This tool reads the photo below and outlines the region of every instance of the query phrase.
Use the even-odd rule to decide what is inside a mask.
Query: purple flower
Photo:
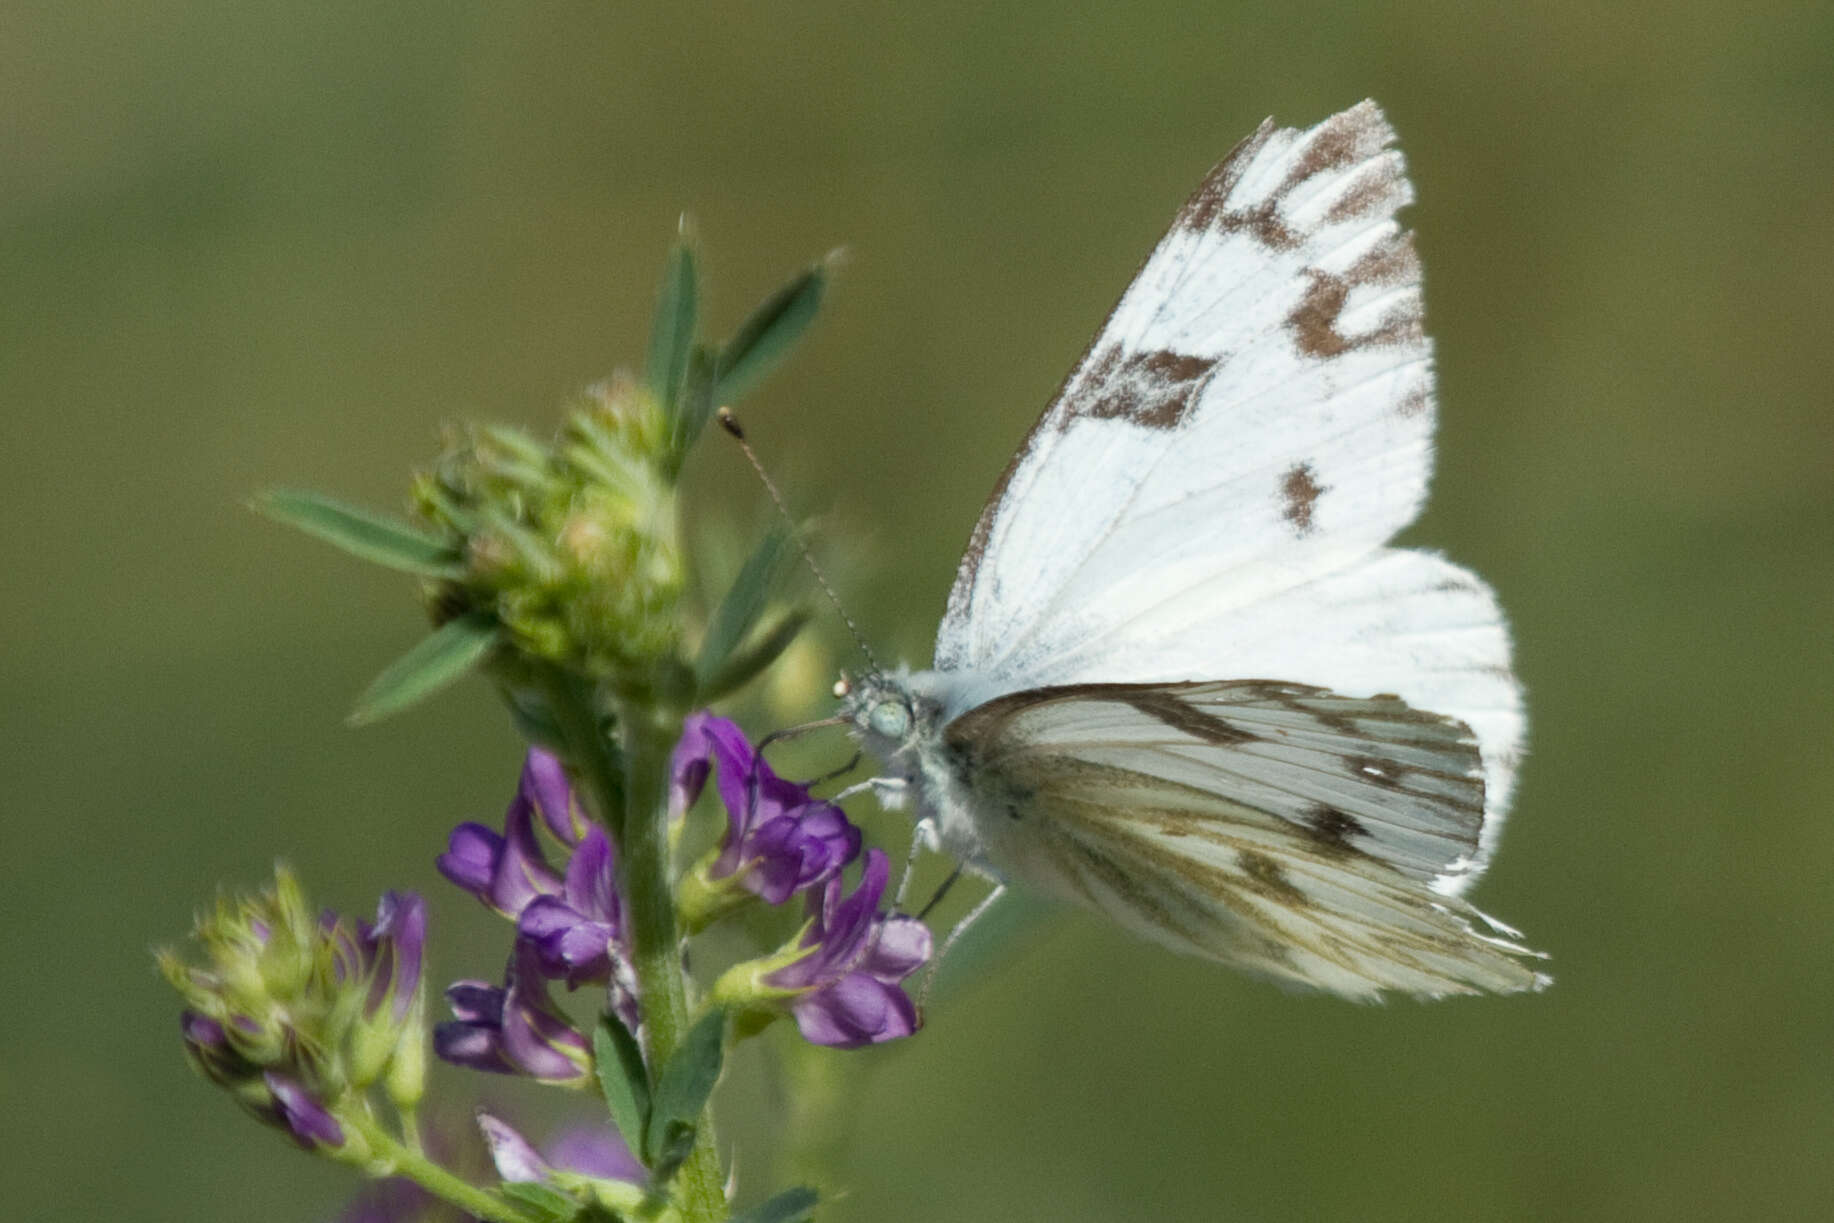
[[[615,1179],[642,1185],[647,1179],[647,1170],[638,1162],[615,1132],[603,1126],[569,1128],[548,1144],[545,1155],[510,1125],[480,1109],[476,1118],[500,1178],[506,1182],[551,1182],[557,1170],[603,1179]]]
[[[181,1013],[181,1029],[188,1058],[197,1070],[219,1086],[236,1087],[260,1073],[260,1067],[237,1049],[225,1027],[216,1020],[195,1011],[187,1010]]]
[[[775,989],[798,991],[789,1006],[803,1036],[814,1044],[852,1048],[911,1035],[921,1023],[915,1007],[899,984],[930,958],[931,932],[914,917],[880,914],[877,908],[889,878],[889,864],[882,850],[867,850],[862,880],[852,894],[844,897],[842,880],[830,878],[818,904],[811,898],[812,924],[800,942],[809,954],[763,977],[763,984]]]
[[[812,798],[806,787],[778,777],[734,723],[705,711],[689,716],[671,763],[671,810],[680,815],[700,795],[712,767],[717,765],[719,793],[730,824],[716,857],[704,872],[710,881],[736,877],[742,886],[772,904],[780,904],[792,894],[831,880],[860,853],[861,835],[836,805]]]
[[[497,912],[518,922],[519,935],[534,947],[540,972],[552,979],[565,979],[570,989],[588,981],[613,983],[613,1001],[631,1004],[628,971],[619,941],[626,927],[624,906],[616,885],[616,855],[606,831],[587,819],[557,757],[533,747],[527,754],[517,793],[506,814],[503,834],[473,822],[459,825],[451,834],[448,851],[436,861],[441,873]],[[535,828],[537,817],[569,855],[562,875],[547,863]]]
[[[335,975],[339,982],[368,980],[369,987],[363,1010],[365,1018],[373,1019],[385,1004],[390,1004],[389,1022],[397,1026],[406,1021],[419,988],[427,930],[427,914],[424,900],[415,893],[388,891],[381,898],[375,923],[359,920],[354,932],[330,909],[321,914],[320,927],[333,946]]]
[[[433,1038],[435,1052],[447,1062],[489,1072],[524,1075],[550,1082],[576,1082],[588,1077],[592,1064],[590,1043],[552,1002],[541,974],[539,953],[528,940],[518,939],[501,988],[479,981],[456,981],[445,994],[456,1018],[436,1026]]]
[[[428,1155],[468,1180],[481,1181],[489,1165],[477,1162],[484,1155],[496,1163],[498,1176],[506,1181],[543,1179],[523,1173],[542,1170],[643,1184],[648,1176],[615,1132],[602,1124],[583,1124],[565,1129],[535,1150],[505,1122],[480,1110],[473,1117],[486,1142],[482,1150],[474,1146],[469,1122],[462,1129],[437,1119],[424,1127]],[[476,1218],[442,1201],[413,1181],[399,1176],[373,1181],[352,1197],[337,1217],[337,1223],[470,1223]]]
[[[437,867],[447,879],[475,896],[493,910],[513,920],[537,897],[558,894],[562,889],[560,876],[547,864],[535,833],[534,820],[537,808],[529,793],[537,787],[531,782],[532,768],[525,762],[522,784],[506,815],[503,835],[473,821],[461,824],[450,834],[448,851],[436,860]]]
[[[605,981],[612,977],[613,943],[620,937],[623,924],[622,906],[615,886],[615,857],[609,838],[601,828],[593,827],[586,833],[572,857],[559,895],[538,896],[523,909],[518,920],[518,934],[536,948],[543,972],[550,977],[564,977],[571,988],[586,980]]]
[[[548,1158],[556,1167],[601,1179],[611,1179],[643,1184],[649,1179],[647,1172],[615,1130],[601,1124],[573,1126],[560,1132],[545,1145]]]
[[[568,779],[561,761],[553,754],[539,747],[531,747],[527,753],[518,788],[517,803],[526,805],[538,815],[560,843],[570,848],[576,846],[594,825]]]
[[[308,1150],[321,1146],[335,1148],[343,1146],[345,1140],[342,1127],[312,1094],[296,1082],[281,1075],[270,1072],[263,1077],[272,1101],[267,1109],[258,1110],[287,1131],[298,1145]]]

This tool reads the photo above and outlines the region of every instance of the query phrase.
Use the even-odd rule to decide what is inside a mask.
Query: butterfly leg
[[[893,898],[892,911],[901,912],[917,857],[924,847],[932,842],[934,835],[934,823],[927,818],[919,820],[913,825],[912,836],[907,854]]]
[[[883,807],[895,810],[903,805],[909,786],[905,779],[889,777],[874,777],[844,788],[826,801],[839,805],[848,799],[867,792],[872,792]]]
[[[926,973],[919,991],[917,1003],[919,1011],[923,1010],[940,969],[949,952],[977,920],[984,916],[1005,893],[1007,885],[1001,881],[959,921],[955,925],[946,937]]]

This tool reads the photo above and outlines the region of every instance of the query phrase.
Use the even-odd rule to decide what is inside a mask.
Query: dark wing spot
[[[1405,183],[1398,156],[1391,156],[1373,162],[1359,174],[1351,185],[1326,213],[1327,222],[1337,223],[1366,216],[1382,216],[1394,211],[1404,197]]]
[[[1191,737],[1219,745],[1233,746],[1257,740],[1257,736],[1168,692],[1146,688],[1116,685],[1118,698],[1134,708]]]
[[[1417,416],[1426,411],[1430,405],[1430,396],[1426,386],[1418,386],[1406,393],[1395,409],[1400,416],[1409,418]]]
[[[1344,167],[1370,155],[1381,144],[1381,130],[1357,108],[1331,116],[1321,124],[1300,152],[1280,189],[1281,195],[1325,170]]]
[[[1124,704],[1192,738],[1223,746],[1233,746],[1258,741],[1261,737],[1181,698],[1177,689],[1210,690],[1214,685],[1191,683],[1168,685],[1144,685],[1113,683],[1085,683],[1024,690],[992,699],[950,722],[945,729],[946,742],[958,750],[1001,731],[1007,721],[1031,709],[1059,701],[1076,700],[1111,701]],[[1103,773],[1103,785],[1124,785],[1125,773]],[[1092,762],[1080,761],[1074,767],[1098,769]],[[1070,758],[1065,758],[1054,767],[1071,767]]]
[[[1271,250],[1286,250],[1298,246],[1300,239],[1277,213],[1283,197],[1274,197],[1253,208],[1224,213],[1217,226],[1224,231],[1246,233]]]
[[[1274,133],[1271,119],[1238,146],[1214,169],[1180,211],[1175,227],[1248,234],[1269,249],[1280,250],[1295,248],[1302,238],[1286,222],[1280,212],[1294,190],[1323,172],[1340,170],[1378,157],[1392,135],[1374,107],[1366,103],[1329,118],[1294,152],[1285,177],[1254,206],[1230,209],[1227,201],[1248,167]],[[1394,206],[1404,189],[1398,156],[1377,162],[1335,203],[1326,218],[1332,223]]]
[[[1125,354],[1119,345],[1111,345],[1092,361],[1065,398],[1066,413],[1059,424],[1064,425],[1075,419],[1124,419],[1148,429],[1171,429],[1180,425],[1192,407],[1215,362],[1208,359],[1161,350]]]
[[[1388,789],[1398,789],[1402,783],[1403,768],[1392,763],[1365,756],[1348,757],[1346,762],[1355,777]]]
[[[1273,119],[1264,120],[1254,133],[1240,141],[1204,179],[1176,215],[1173,228],[1201,230],[1211,228],[1224,213],[1228,197],[1249,165],[1274,132]]]
[[[1413,247],[1411,233],[1395,233],[1376,245],[1341,275],[1314,268],[1304,269],[1310,283],[1286,321],[1300,351],[1307,356],[1330,358],[1349,350],[1420,341],[1425,333],[1417,300],[1386,316],[1372,331],[1348,337],[1339,330],[1340,317],[1352,289],[1365,284],[1406,284],[1418,278],[1418,262]]]
[[[1327,854],[1340,855],[1358,851],[1350,842],[1350,837],[1367,835],[1367,830],[1353,816],[1327,804],[1313,804],[1306,813],[1306,829],[1316,847]]]
[[[1302,463],[1290,469],[1283,478],[1280,490],[1283,502],[1282,517],[1292,524],[1298,534],[1303,534],[1311,530],[1314,524],[1314,508],[1325,487],[1319,484],[1309,463]]]
[[[1238,854],[1238,864],[1250,881],[1249,890],[1256,895],[1293,907],[1303,908],[1309,905],[1308,897],[1290,882],[1277,862],[1263,854],[1244,850]]]

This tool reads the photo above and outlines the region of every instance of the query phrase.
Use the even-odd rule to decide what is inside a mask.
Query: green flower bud
[[[281,866],[272,889],[252,897],[224,898],[198,921],[194,932],[204,963],[191,966],[170,950],[156,953],[160,969],[184,999],[183,1032],[192,1065],[263,1120],[286,1129],[304,1145],[344,1151],[352,1140],[335,1118],[351,1094],[387,1077],[390,1094],[417,1098],[425,1062],[421,966],[425,934],[425,905],[413,894],[388,893],[374,923],[345,921],[333,914],[315,915],[293,875]]]
[[[664,414],[651,393],[627,377],[591,389],[572,407],[552,445],[543,445],[522,431],[499,427],[481,427],[458,434],[432,472],[418,480],[414,496],[419,513],[448,535],[465,562],[465,575],[429,591],[435,618],[442,621],[473,610],[489,611],[519,654],[640,692],[651,687],[679,653],[685,573],[678,541],[679,516]]]

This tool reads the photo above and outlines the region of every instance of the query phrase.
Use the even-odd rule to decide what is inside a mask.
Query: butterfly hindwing
[[[1388,989],[1424,995],[1533,988],[1541,982],[1522,947],[1478,929],[1485,919],[1463,902],[1432,890],[1439,874],[1478,851],[1483,817],[1483,779],[1470,728],[1387,695],[1364,700],[1283,681],[1232,681],[1169,685],[1087,684],[1012,693],[958,718],[945,731],[984,813],[981,825],[991,855],[1020,877],[1087,905],[1165,945],[1296,983],[1363,997]]]

